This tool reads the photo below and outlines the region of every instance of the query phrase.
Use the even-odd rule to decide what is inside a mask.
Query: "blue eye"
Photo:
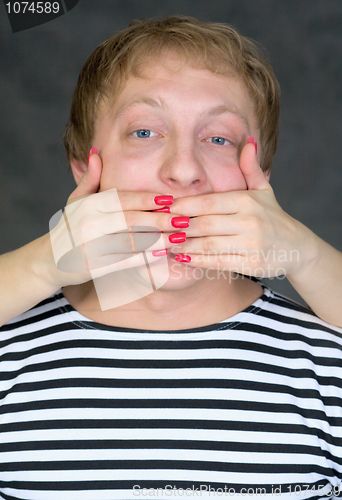
[[[147,138],[151,137],[152,134],[155,134],[150,130],[145,129],[141,129],[136,131],[132,134],[139,138]]]
[[[221,137],[212,137],[211,140],[212,143],[219,145],[224,145],[226,143],[226,139],[225,139]]]

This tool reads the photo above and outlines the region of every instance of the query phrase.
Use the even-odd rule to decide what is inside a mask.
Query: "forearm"
[[[20,314],[26,311],[38,303],[51,295],[59,289],[59,285],[54,282],[49,265],[48,256],[51,251],[49,246],[50,242],[49,235],[45,235],[23,247],[0,256],[0,326]]]
[[[292,285],[315,313],[318,316],[324,320],[335,325],[342,327],[342,253],[337,250],[311,232],[310,245],[310,250],[307,252],[310,256],[307,263],[296,273],[287,275],[289,280]]]

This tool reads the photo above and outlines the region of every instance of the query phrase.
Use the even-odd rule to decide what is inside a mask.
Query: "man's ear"
[[[84,162],[80,160],[72,159],[70,162],[70,164],[73,174],[76,184],[78,185],[81,179],[86,172],[88,167],[87,166]]]

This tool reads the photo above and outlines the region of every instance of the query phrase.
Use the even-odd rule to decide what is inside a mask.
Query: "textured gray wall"
[[[284,209],[342,251],[342,172],[340,159],[342,154],[342,0],[183,0],[124,0],[80,0],[79,4],[67,14],[51,22],[13,35],[3,5],[0,17],[1,57],[0,61],[1,111],[0,253],[16,248],[47,232],[49,218],[64,205],[69,194],[74,188],[74,182],[68,168],[60,138],[67,119],[72,94],[80,68],[87,57],[104,39],[126,26],[132,18],[180,14],[191,15],[215,22],[225,22],[233,25],[243,34],[258,41],[266,48],[282,88],[282,108],[280,141],[271,179],[278,201]],[[272,280],[272,287],[296,298],[286,281]]]

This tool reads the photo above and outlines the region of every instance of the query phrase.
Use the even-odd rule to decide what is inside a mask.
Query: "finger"
[[[87,241],[99,236],[113,234],[118,232],[125,233],[159,233],[164,233],[168,235],[172,233],[182,233],[188,230],[190,217],[175,217],[170,214],[137,211],[104,213],[99,213],[93,212],[83,217],[78,217],[79,210],[76,215],[70,217],[71,221],[70,226],[77,227],[80,232],[87,235]]]
[[[81,179],[77,187],[70,196],[68,200],[68,203],[77,199],[88,196],[97,192],[99,188],[102,171],[102,161],[100,157],[97,153],[97,148],[92,148],[90,151],[90,155],[88,159],[88,167],[85,173]]]
[[[152,211],[164,213],[170,213],[170,207],[173,203],[173,195],[164,195],[160,193],[152,192],[126,191],[119,191],[118,193],[121,205],[124,211],[131,211],[135,210],[140,211]]]
[[[170,252],[176,254],[180,253],[185,254],[194,254],[218,256],[230,254],[237,254],[246,255],[246,251],[243,240],[238,235],[234,235],[230,236],[199,237],[187,238],[185,242],[179,244],[175,244],[171,249]]]
[[[177,233],[189,226],[189,217],[176,217],[170,214],[164,213],[157,213],[150,211],[123,211],[119,199],[116,189],[106,191],[94,194],[81,199],[77,199],[65,208],[64,217],[67,221],[75,245],[86,243],[102,236],[117,233],[144,233],[149,234],[166,232],[167,233]]]
[[[101,191],[96,194],[96,208],[101,212],[107,213],[117,211],[117,203],[111,193],[115,191],[117,193],[120,209],[125,212],[128,211],[147,211],[160,213],[170,213],[170,207],[173,202],[173,197],[170,195],[161,195],[160,193],[152,192],[126,191],[118,191],[114,188],[109,190]]]
[[[226,271],[230,273],[235,273],[251,277],[262,278],[271,278],[286,275],[286,269],[282,267],[276,266],[270,264],[266,265],[259,265],[252,262],[244,255],[234,254],[230,254],[218,256],[214,255],[188,254],[179,254],[179,257],[175,256],[176,262],[182,262],[194,268],[200,268],[214,271],[215,270]],[[217,275],[218,278],[222,278],[222,274]]]
[[[160,230],[164,230],[172,231],[172,227],[188,227],[189,218],[186,217],[187,223],[183,226],[175,226],[171,223],[171,219],[175,219],[175,216],[167,213],[148,210],[157,206],[154,201],[157,195],[151,193],[135,192],[131,192],[119,193],[115,188],[82,197],[73,199],[71,204],[66,207],[67,217],[72,219],[73,228],[86,218],[89,225],[98,225],[97,230],[99,234],[107,234],[121,230],[117,225],[119,219],[126,227],[125,218],[129,226],[149,225],[153,226],[157,220],[157,226]],[[111,218],[113,213],[117,215],[120,219]],[[108,220],[113,222],[109,227],[107,223]]]
[[[248,191],[249,190],[268,189],[270,186],[258,162],[255,146],[255,142],[247,142],[243,149],[241,153],[239,165],[242,172],[246,181]],[[251,141],[255,141],[253,137],[246,139]]]
[[[103,249],[101,245],[93,246],[87,245],[81,245],[68,252],[59,259],[57,266],[59,270],[66,273],[82,275],[82,279],[86,281],[95,277],[94,272],[96,272],[96,277],[102,276],[114,271],[133,268],[139,266],[145,266],[146,264],[144,256],[142,252],[138,253],[132,251],[120,254],[116,252],[103,254]],[[145,253],[149,256],[149,260],[154,260],[152,252],[149,251]],[[108,266],[115,266],[115,269],[112,269]]]
[[[188,253],[184,254],[183,253],[175,255],[175,261],[180,262],[195,268],[209,269],[233,272],[250,276],[254,275],[254,270],[248,266],[248,261],[244,255],[235,254],[211,255],[196,253]]]
[[[129,271],[131,269],[142,266],[146,269],[146,264],[145,259],[143,253],[135,254],[125,254],[121,255],[121,256],[117,254],[104,256],[97,261],[90,261],[91,271],[93,278],[97,278],[108,274],[114,272],[125,270]]]
[[[228,191],[230,192],[210,193],[201,195],[189,196],[176,199],[171,207],[171,213],[192,217],[210,214],[215,215],[223,215],[234,214],[240,211],[243,207],[243,197],[246,192],[244,191]]]
[[[211,255],[193,254],[179,254],[175,257],[175,261],[186,265],[195,269],[197,268],[206,269],[205,275],[210,279],[214,279],[215,275],[215,272],[220,271],[220,274],[216,275],[217,278],[222,279],[237,279],[239,275],[251,276],[260,278],[273,277],[277,275],[275,271],[271,269],[266,269],[251,264],[244,255],[235,254],[219,255],[221,256]],[[222,272],[230,273],[225,276]],[[198,275],[196,272],[196,276],[198,280]],[[203,273],[201,277],[205,276]]]
[[[238,214],[233,214],[229,215],[208,215],[195,217],[190,219],[189,226],[186,230],[187,237],[193,237],[218,236],[222,235],[229,236],[237,235],[245,232],[245,227],[244,222]]]
[[[106,275],[113,272],[122,271],[127,271],[125,274],[115,275],[116,286],[118,278],[125,285],[127,285],[127,279],[131,280],[132,275],[134,280],[131,284],[131,291],[133,291],[133,297],[136,301],[136,294],[133,289],[140,284],[136,280],[136,276],[134,273],[137,268],[141,267],[143,272],[146,272],[146,259],[150,266],[156,264],[158,265],[158,276],[153,271],[152,275],[154,279],[158,277],[158,281],[162,280],[164,282],[168,279],[169,273],[166,254],[156,256],[151,252],[146,252],[142,253],[138,253],[128,256],[123,255],[121,260],[117,261],[117,256],[110,256],[96,263],[98,267],[91,270],[92,279]],[[120,290],[120,285],[117,289]]]
[[[155,250],[166,250],[167,246],[171,247],[172,245],[162,233],[135,233],[133,236],[128,233],[118,233],[114,235],[106,235],[90,241],[85,244],[85,248],[88,255],[95,259],[111,257],[112,256],[120,260],[120,258],[127,258],[131,255],[134,255],[143,252],[151,252]]]

